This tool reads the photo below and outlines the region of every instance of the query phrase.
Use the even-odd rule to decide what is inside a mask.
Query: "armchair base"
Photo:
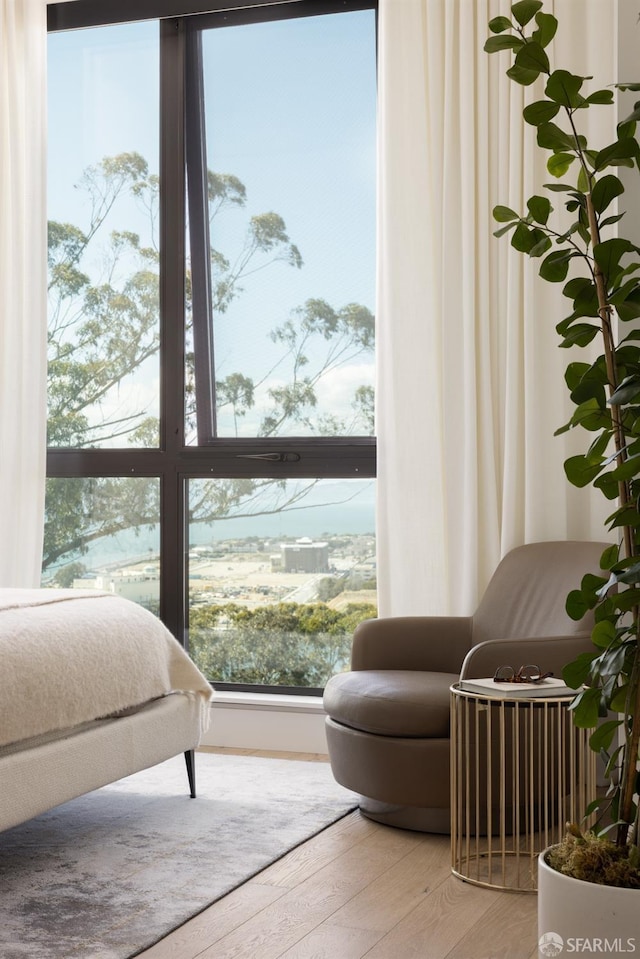
[[[428,833],[448,835],[450,831],[450,809],[402,806],[387,804],[366,797],[360,796],[359,810],[365,817],[380,823],[398,828]]]

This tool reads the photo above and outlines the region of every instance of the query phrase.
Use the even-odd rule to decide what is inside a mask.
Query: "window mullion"
[[[216,435],[215,386],[212,317],[212,298],[210,268],[210,242],[208,204],[208,172],[206,154],[202,44],[201,32],[187,27],[186,114],[186,156],[189,221],[195,390],[198,444],[203,445]]]
[[[184,175],[185,164],[184,121],[185,85],[185,30],[182,21],[164,21],[160,24],[161,76],[160,229],[161,405],[161,444],[165,454],[165,468],[161,474],[160,535],[161,566],[160,573],[160,617],[175,636],[182,640],[186,614],[184,509],[184,488],[177,473],[176,458],[184,446],[185,346],[185,202]]]

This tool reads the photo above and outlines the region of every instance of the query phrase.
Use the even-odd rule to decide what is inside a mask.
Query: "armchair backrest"
[[[472,644],[499,638],[520,638],[561,635],[574,635],[591,629],[593,620],[590,613],[579,622],[570,619],[565,610],[566,597],[571,590],[579,587],[584,574],[590,572],[603,576],[599,563],[602,552],[611,544],[598,542],[558,541],[528,544],[511,550],[499,564],[473,617]]]

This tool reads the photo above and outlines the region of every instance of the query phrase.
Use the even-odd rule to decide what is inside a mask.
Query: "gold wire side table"
[[[595,797],[596,775],[595,755],[587,743],[591,731],[575,728],[568,708],[574,696],[557,694],[527,698],[465,690],[455,683],[451,688],[451,843],[453,874],[470,883],[496,889],[527,892],[537,892],[537,857],[541,850],[563,838],[566,823],[580,820],[586,807]]]

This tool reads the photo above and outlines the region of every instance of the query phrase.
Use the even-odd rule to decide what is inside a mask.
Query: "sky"
[[[233,210],[214,221],[213,245],[233,261],[239,250],[249,216],[274,211],[284,218],[289,236],[300,250],[305,265],[299,270],[279,262],[246,276],[241,294],[217,324],[215,352],[218,378],[236,371],[261,379],[283,352],[267,335],[310,297],[325,298],[335,310],[355,301],[375,310],[375,42],[372,10],[205,31],[203,36],[208,164],[211,169],[240,177],[247,189],[247,208]],[[158,26],[157,21],[51,34],[49,50],[49,217],[87,227],[87,197],[76,187],[85,168],[118,152],[141,152],[154,173],[158,168]],[[328,377],[322,388],[321,407],[339,409],[348,404],[354,386],[373,383],[373,358],[370,354]],[[105,412],[136,403],[151,404],[158,385],[155,361],[132,382],[123,384]],[[113,209],[109,227],[140,232],[143,244],[151,239],[144,213],[130,203]],[[244,435],[256,432],[257,418],[249,414],[241,425]],[[282,366],[273,376],[285,383],[288,371]],[[97,254],[92,268],[97,276],[103,266]],[[231,433],[231,422],[221,419],[221,429]]]

